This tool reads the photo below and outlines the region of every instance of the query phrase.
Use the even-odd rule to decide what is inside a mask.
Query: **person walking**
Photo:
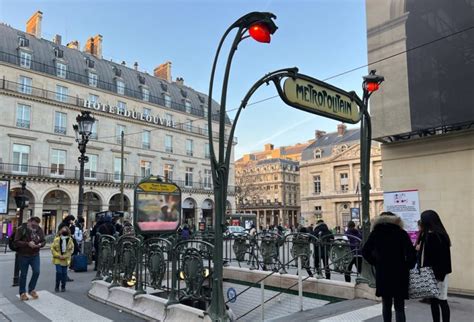
[[[443,322],[450,322],[450,309],[447,301],[448,279],[448,274],[452,273],[451,260],[451,255],[450,251],[451,243],[450,238],[438,214],[432,210],[426,210],[421,215],[421,227],[423,232],[423,236],[420,247],[421,251],[421,267],[431,267],[438,282],[438,286],[440,293],[438,297],[430,299],[432,317],[434,322],[440,322],[440,307]]]
[[[318,274],[321,275],[321,269],[320,267],[322,259],[326,279],[330,279],[329,258],[329,252],[331,245],[332,241],[334,240],[334,236],[324,221],[321,218],[317,223],[312,233],[318,240],[318,244],[315,244],[315,249],[314,258],[315,268]]]
[[[55,237],[51,247],[52,261],[56,268],[56,273],[55,292],[59,292],[59,287],[61,284],[61,292],[65,292],[66,288],[66,283],[68,278],[67,273],[67,269],[71,261],[72,254],[74,250],[74,243],[70,231],[68,227],[64,225]]]
[[[375,266],[376,272],[376,296],[382,297],[382,310],[384,322],[390,322],[392,317],[392,303],[394,303],[396,322],[405,322],[406,318],[404,308],[404,300],[408,298],[409,270],[415,266],[416,260],[416,254],[415,249],[407,233],[403,228],[403,223],[401,218],[390,212],[383,212],[380,216],[375,219],[373,224],[373,228],[362,250],[362,254],[369,264]]]
[[[360,247],[362,235],[358,229],[357,229],[354,221],[349,221],[347,225],[347,229],[345,233],[349,241],[349,244],[353,257],[347,268],[347,272],[345,274],[345,282],[351,282],[351,274],[353,265],[355,264],[358,274],[362,273],[361,272],[362,266],[362,258],[360,252]]]
[[[32,275],[28,287],[28,294],[34,299],[38,299],[39,296],[35,290],[40,273],[40,257],[39,253],[40,249],[46,245],[43,229],[39,225],[42,220],[38,217],[31,217],[28,221],[26,226],[21,226],[16,233],[14,241],[17,248],[17,252],[19,257],[20,275],[19,287],[20,299],[23,301],[28,300],[29,298],[26,292],[26,284],[28,269],[30,265],[32,269]]]

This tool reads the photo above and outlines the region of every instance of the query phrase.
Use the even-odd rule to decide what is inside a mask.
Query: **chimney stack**
[[[169,61],[166,62],[158,66],[154,69],[154,76],[165,80],[168,82],[170,82],[172,81],[171,74],[171,64],[173,64]]]
[[[86,52],[100,59],[102,59],[102,35],[98,34],[97,35],[88,39],[85,46],[84,47],[84,52]]]
[[[270,143],[266,144],[264,146],[264,151],[270,151],[274,149],[274,145]]]
[[[343,136],[345,134],[347,126],[343,123],[339,124],[338,124],[337,128],[338,136]]]
[[[317,130],[315,132],[315,136],[316,140],[317,140],[324,136],[326,133],[325,131]]]
[[[37,38],[41,38],[41,30],[42,14],[44,14],[40,11],[37,11],[29,18],[26,24],[26,32],[36,37]]]
[[[78,50],[79,48],[79,42],[76,40],[72,40],[74,41],[69,42],[66,46],[69,48]]]
[[[53,42],[57,45],[61,45],[62,39],[61,35],[56,34],[53,39]]]
[[[135,62],[134,65],[133,64],[135,70],[138,71],[138,62]]]
[[[178,86],[179,85],[183,86],[184,84],[184,78],[180,77],[177,77],[175,82]]]

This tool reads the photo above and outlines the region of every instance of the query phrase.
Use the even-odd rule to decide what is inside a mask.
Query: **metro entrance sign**
[[[362,102],[354,92],[348,92],[308,76],[296,73],[293,77],[287,78],[284,83],[282,92],[280,92],[280,96],[285,103],[291,106],[301,110],[333,119],[346,123],[355,124],[359,122],[361,117],[360,113]]]

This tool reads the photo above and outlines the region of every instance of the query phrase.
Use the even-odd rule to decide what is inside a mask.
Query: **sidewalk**
[[[376,322],[383,321],[381,303],[369,300],[355,299],[326,305],[318,308],[295,313],[272,321],[284,322],[288,321],[297,322],[309,321],[340,322],[365,321]],[[448,300],[451,312],[451,321],[462,322],[472,322],[474,311],[474,299],[470,299],[462,297],[449,296]],[[406,321],[424,322],[431,321],[431,312],[429,304],[420,303],[418,300],[408,300],[405,305]]]

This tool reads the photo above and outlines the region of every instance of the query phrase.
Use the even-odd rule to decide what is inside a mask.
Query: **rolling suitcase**
[[[76,272],[86,272],[87,270],[88,263],[88,259],[86,255],[82,254],[77,254],[72,257],[72,269]]]

